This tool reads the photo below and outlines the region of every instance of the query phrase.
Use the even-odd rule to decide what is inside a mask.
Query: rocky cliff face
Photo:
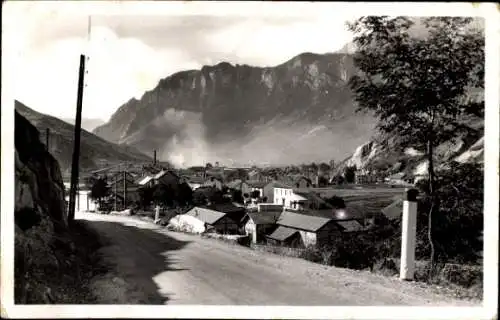
[[[262,68],[224,63],[175,74],[160,81],[156,88],[148,92],[139,100],[133,99],[121,106],[108,123],[95,129],[94,133],[112,142],[126,143],[150,154],[152,149],[158,149],[164,158],[179,164],[192,165],[212,161],[247,163],[252,160],[258,163],[286,163],[320,161],[346,156],[353,148],[371,136],[374,123],[372,116],[356,114],[351,94],[346,83],[355,71],[350,54],[341,53],[320,55],[309,53],[304,53],[278,66]]]
[[[386,134],[376,134],[372,139],[356,148],[353,154],[343,161],[337,170],[340,171],[347,166],[356,166],[357,169],[365,169],[369,171],[375,170],[389,174],[401,172],[405,173],[406,177],[412,178],[427,175],[427,162],[424,157],[424,150],[418,150],[410,145],[404,145],[396,135]],[[451,161],[455,161],[464,163],[469,162],[482,163],[484,150],[484,119],[471,116],[464,118],[462,122],[468,127],[468,132],[462,134],[443,143],[435,148],[435,158],[437,166],[446,164]]]
[[[16,303],[50,303],[50,287],[46,287],[38,280],[57,271],[60,262],[53,248],[58,243],[57,239],[67,232],[67,216],[64,199],[64,187],[59,166],[56,160],[45,150],[45,146],[39,141],[39,133],[36,128],[16,111],[15,116],[15,207],[14,211],[15,223],[15,293]]]

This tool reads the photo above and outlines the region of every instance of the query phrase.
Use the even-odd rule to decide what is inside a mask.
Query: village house
[[[297,210],[302,210],[315,208],[316,209],[320,209],[324,207],[330,207],[323,199],[314,193],[306,190],[302,190],[296,189],[288,185],[280,183],[275,183],[274,188],[273,203],[281,205],[286,209]]]
[[[218,177],[212,176],[207,178],[206,178],[203,184],[204,187],[214,187],[219,190],[222,190],[224,185],[222,179]]]
[[[240,190],[243,196],[246,192],[249,196],[252,190],[248,183],[245,181],[240,180],[242,179],[236,179],[226,184],[226,185],[229,189],[236,190]]]
[[[303,175],[297,174],[299,175],[292,175],[281,177],[278,181],[283,184],[291,186],[298,189],[304,189],[313,187],[313,184],[311,180],[307,177]]]
[[[139,186],[136,182],[134,177],[130,173],[124,173],[113,176],[111,182],[108,182],[110,189],[111,196],[109,197],[114,201],[116,197],[117,208],[123,209],[127,206],[140,200],[140,197],[138,191]]]
[[[155,185],[162,184],[166,186],[175,186],[180,184],[181,183],[180,178],[176,173],[171,170],[163,170],[153,176],[153,184]]]
[[[140,188],[143,188],[152,187],[154,184],[153,176],[144,176],[146,177],[142,177],[136,181]]]
[[[185,175],[184,180],[189,186],[193,191],[203,186],[205,182],[205,180],[203,177],[197,176],[186,176]]]
[[[264,202],[271,203],[273,202],[274,194],[274,182],[272,181],[246,181],[246,183],[249,187],[250,189],[250,193],[256,191],[260,192],[259,193],[260,202]]]
[[[259,170],[255,168],[252,169],[248,171],[248,180],[253,181],[267,182],[271,182],[272,180],[272,178],[266,175]]]
[[[376,175],[369,171],[364,169],[361,169],[356,171],[355,176],[355,183],[358,184],[370,184],[377,183],[378,179]]]
[[[226,213],[202,207],[195,207],[180,216],[176,217],[181,223],[190,225],[191,229],[198,230],[208,231],[212,229],[221,234],[237,234],[239,230],[239,225],[235,220],[231,219],[228,213]]]
[[[267,234],[271,234],[277,227],[276,223],[279,218],[281,214],[281,211],[276,211],[272,212],[247,212],[242,221],[244,225],[245,234],[250,235],[254,244],[264,242]]]
[[[269,243],[293,247],[302,247],[315,246],[320,247],[332,243],[334,239],[338,237],[342,229],[333,219],[292,212],[284,210],[277,221],[278,228],[274,232],[267,236]]]

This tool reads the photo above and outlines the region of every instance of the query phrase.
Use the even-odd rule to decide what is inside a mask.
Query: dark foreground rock
[[[89,303],[94,299],[86,287],[86,282],[98,271],[93,268],[98,258],[93,254],[100,245],[98,235],[89,231],[81,221],[68,227],[67,215],[64,198],[64,187],[59,164],[40,141],[38,130],[28,121],[16,112],[15,117],[15,206],[14,210],[15,230],[15,304],[71,303]]]

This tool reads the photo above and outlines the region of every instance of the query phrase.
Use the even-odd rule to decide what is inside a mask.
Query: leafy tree
[[[101,177],[97,178],[94,178],[89,180],[90,186],[90,192],[89,196],[90,198],[98,201],[98,205],[101,206],[102,204],[102,198],[104,198],[110,195],[110,189],[107,183],[107,178],[105,177]]]
[[[193,192],[192,190],[187,183],[182,183],[178,186],[178,190],[176,199],[179,204],[183,206],[188,205],[193,202]]]
[[[141,205],[143,209],[145,209],[153,202],[154,198],[153,199],[154,188],[150,187],[142,187],[144,188],[139,188],[138,193],[139,193],[140,201],[140,205]]]
[[[265,204],[268,200],[268,197],[266,196],[265,195],[262,199],[262,200]]]
[[[347,183],[354,183],[355,179],[356,166],[347,166],[344,171],[344,178]]]
[[[325,173],[331,170],[331,166],[326,163],[322,162],[324,163],[320,163],[318,167],[320,171],[324,172]]]
[[[244,199],[248,199],[249,198],[249,194],[248,193],[244,193],[243,196]]]
[[[360,110],[373,112],[379,119],[378,127],[384,132],[391,132],[402,136],[402,145],[411,145],[417,149],[424,149],[428,163],[428,194],[431,203],[428,216],[428,239],[430,246],[430,267],[429,279],[433,275],[435,255],[434,241],[432,235],[434,214],[440,206],[435,190],[434,147],[465,130],[464,125],[457,120],[464,114],[484,115],[484,102],[476,102],[466,98],[467,90],[471,88],[484,88],[484,35],[468,27],[472,19],[459,17],[433,17],[422,20],[429,34],[425,37],[418,38],[410,36],[409,29],[414,23],[405,17],[390,18],[386,17],[362,17],[349,26],[355,35],[354,44],[358,48],[353,61],[361,72],[350,79],[350,86],[353,91]]]
[[[209,161],[206,165],[206,169],[210,169],[214,167],[213,166]]]
[[[345,181],[344,177],[342,175],[338,174],[337,175],[333,177],[332,182],[332,184],[339,185],[344,183]]]
[[[250,197],[254,199],[258,199],[260,196],[260,192],[257,190],[255,190],[251,192]]]
[[[439,215],[435,216],[433,234],[437,262],[446,262],[450,261],[460,263],[475,262],[478,257],[477,253],[482,250],[482,242],[479,238],[483,229],[483,197],[484,193],[483,180],[484,173],[480,164],[464,164],[452,162],[448,168],[437,171],[435,185],[435,194],[440,200]],[[416,184],[426,195],[419,204],[419,219],[425,221],[426,215],[431,204],[431,199],[428,193],[428,180],[422,180]],[[427,225],[419,225],[419,237],[423,238]]]
[[[156,205],[168,206],[172,205],[174,200],[173,191],[171,187],[163,184],[159,184],[154,187],[153,195],[153,199]]]
[[[332,196],[332,197],[324,199],[327,203],[331,205],[336,209],[342,209],[346,207],[344,200],[340,197],[336,196]]]

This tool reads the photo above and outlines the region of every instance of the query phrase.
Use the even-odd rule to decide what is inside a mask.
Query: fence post
[[[413,280],[415,268],[415,256],[416,234],[417,208],[417,199],[416,199],[418,192],[416,189],[406,189],[403,204],[402,227],[401,261],[400,270],[400,279],[405,280]]]

